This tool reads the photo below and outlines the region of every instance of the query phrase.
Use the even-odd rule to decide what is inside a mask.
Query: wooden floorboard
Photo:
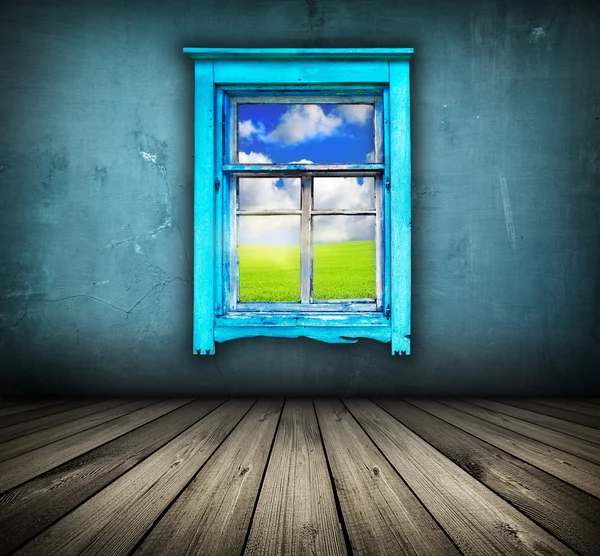
[[[596,399],[314,399],[263,399],[73,400],[0,400],[0,556],[139,555],[265,556],[270,555],[505,555],[600,555],[600,400]]]
[[[344,405],[339,400],[316,400],[315,405],[325,448],[338,494],[343,518],[346,525],[352,550],[360,554],[376,554],[387,555],[416,554],[447,555],[458,554],[457,549],[374,443],[367,435]]]
[[[57,405],[66,400],[44,400],[46,401],[30,402],[25,402],[7,406],[0,409],[0,427],[7,426],[4,423],[12,424],[11,419],[5,419],[9,416],[19,413],[32,411],[33,412],[45,407]]]
[[[596,429],[600,429],[600,420],[593,416],[586,415],[581,413],[529,400],[509,398],[511,399],[503,399],[502,402],[516,407],[533,411],[542,415],[552,416],[567,421],[580,424],[586,426]]]
[[[550,398],[551,399],[532,399],[530,401],[544,405],[583,414],[592,416],[600,419],[600,408],[594,407],[588,407],[574,401],[570,400]]]
[[[448,401],[447,404],[468,414],[518,433],[522,435],[554,447],[587,460],[596,464],[600,464],[600,452],[597,445],[551,429],[499,413],[494,410],[483,408],[463,400],[458,401]]]
[[[437,450],[477,480],[499,495],[566,544],[579,553],[591,556],[597,553],[600,536],[600,500],[500,449],[442,420],[411,404],[398,400],[375,400],[375,402]],[[573,519],[565,520],[566,511]]]
[[[243,418],[162,518],[134,554],[139,555],[200,554],[208,556],[216,554],[241,554],[246,536],[278,422],[283,400],[259,400]]]
[[[575,554],[566,546],[443,455],[432,446],[371,401],[363,400],[348,400],[346,404],[367,432],[411,488],[463,553],[484,555],[527,554],[535,553],[552,554]]]
[[[287,554],[291,555],[312,554],[346,555],[347,551],[343,531],[337,512],[335,498],[313,405],[309,399],[299,400],[293,399],[286,402],[255,512],[245,551],[247,555]]]
[[[585,491],[595,496],[600,496],[600,466],[578,457],[483,420],[472,416],[449,405],[453,400],[446,400],[442,403],[431,400],[410,400],[413,404],[427,411],[489,443]]]
[[[484,399],[468,399],[470,403],[496,411],[499,413],[511,416],[529,422],[540,425],[555,431],[564,433],[596,444],[600,444],[600,430],[592,428],[588,426],[570,422],[556,417],[540,414],[530,410],[524,409],[496,401]]]

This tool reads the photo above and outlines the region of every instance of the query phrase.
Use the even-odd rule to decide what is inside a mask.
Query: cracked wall
[[[250,395],[254,394],[375,395],[589,395],[600,390],[596,369],[600,356],[600,164],[600,81],[597,50],[600,10],[594,2],[565,3],[506,0],[413,3],[404,1],[296,0],[277,4],[266,0],[167,4],[147,1],[66,4],[25,0],[3,4],[0,20],[0,42],[6,55],[0,68],[0,395]],[[193,138],[193,64],[182,52],[182,47],[412,47],[413,195],[413,355],[392,358],[388,345],[363,340],[354,345],[323,344],[305,339],[250,339],[218,344],[216,357],[192,356]]]

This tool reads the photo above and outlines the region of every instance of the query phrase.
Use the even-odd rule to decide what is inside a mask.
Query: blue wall
[[[225,394],[558,395],[600,393],[600,328],[600,8],[593,2],[441,1],[256,0],[180,1],[30,2],[4,2],[0,14],[0,394],[189,395]],[[217,344],[217,357],[193,357],[192,347],[193,62],[181,52],[183,47],[412,47],[413,191],[413,320],[411,357],[391,357],[389,345],[365,340],[353,345],[330,345],[307,340],[254,339]]]

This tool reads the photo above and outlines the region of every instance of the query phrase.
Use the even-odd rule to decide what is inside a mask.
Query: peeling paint
[[[136,243],[135,244],[135,251],[138,255],[139,254],[142,252],[141,246]]]
[[[157,163],[156,154],[154,154],[143,151],[140,150],[140,153],[144,159],[144,160],[149,161],[155,164]]]
[[[531,30],[531,38],[532,38],[534,42],[536,42],[541,39],[545,38],[547,34],[547,30],[543,27],[536,27]]]
[[[97,287],[101,285],[105,285],[109,283],[109,280],[106,280],[98,282],[93,282],[92,286],[95,287]]]

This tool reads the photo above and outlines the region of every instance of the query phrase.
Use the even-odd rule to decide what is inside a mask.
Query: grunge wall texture
[[[0,7],[0,395],[380,395],[599,395],[600,389],[600,51],[600,6],[594,2],[475,1],[326,0],[119,1],[85,2],[13,0]],[[412,356],[392,358],[389,345],[363,340],[351,345],[329,345],[305,339],[290,340],[261,338],[217,344],[217,357],[192,356],[193,122],[193,62],[181,52],[183,47],[412,47],[413,241],[413,299]]]

